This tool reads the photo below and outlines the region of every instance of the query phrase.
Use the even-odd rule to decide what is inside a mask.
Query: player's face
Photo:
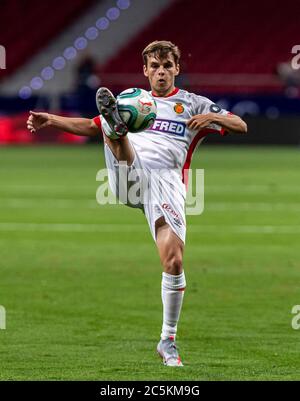
[[[144,65],[144,74],[149,80],[152,91],[153,91],[160,96],[165,96],[172,92],[174,89],[175,76],[179,75],[179,65],[175,63],[174,56],[170,53],[167,57],[163,59],[159,59],[153,56],[149,55],[147,62],[147,66]]]

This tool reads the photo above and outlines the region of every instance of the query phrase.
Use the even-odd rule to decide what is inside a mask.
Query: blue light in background
[[[39,77],[35,77],[31,80],[30,84],[31,88],[35,90],[38,90],[42,88],[44,84],[43,80]]]
[[[75,40],[74,45],[77,50],[82,50],[86,48],[88,43],[86,38],[82,37],[80,37]]]
[[[32,95],[32,89],[37,90],[43,87],[44,83],[43,80],[48,81],[52,79],[55,75],[55,70],[61,70],[65,68],[66,64],[66,60],[72,60],[76,58],[79,50],[84,50],[88,45],[88,40],[95,40],[99,35],[99,30],[103,31],[109,28],[110,22],[118,19],[121,13],[120,10],[127,10],[131,5],[131,0],[117,0],[116,3],[117,7],[113,7],[107,10],[106,17],[102,17],[97,20],[95,26],[89,27],[85,33],[85,37],[79,37],[74,42],[74,47],[72,46],[66,48],[63,53],[64,57],[60,56],[55,58],[52,63],[52,67],[50,66],[45,67],[41,72],[41,77],[35,77],[31,80],[30,85],[32,87],[26,86],[22,87],[19,92],[19,97],[24,100],[29,99]]]
[[[113,21],[118,19],[120,15],[120,10],[118,8],[114,7],[108,10],[106,14],[107,18]]]
[[[25,86],[21,88],[19,92],[19,97],[24,100],[29,99],[31,97],[32,93],[32,91],[30,87],[26,86]]]
[[[130,0],[119,0],[117,1],[117,5],[121,10],[125,10],[129,8],[130,6]]]
[[[72,46],[70,47],[69,47],[65,49],[63,54],[65,58],[65,59],[70,60],[74,59],[75,57],[76,59],[77,54],[77,50]]]
[[[60,56],[61,57],[56,57],[53,61],[52,65],[55,70],[61,70],[65,67],[66,63],[65,59],[64,58]]]
[[[52,67],[48,66],[49,67],[45,67],[41,72],[41,75],[44,80],[51,80],[54,76],[55,73]]]
[[[96,27],[100,30],[106,30],[108,28],[110,23],[108,19],[104,17],[103,17],[99,19],[98,19],[96,23]]]
[[[94,40],[98,37],[99,33],[99,32],[96,27],[92,27],[88,28],[85,34],[86,38],[90,40]]]

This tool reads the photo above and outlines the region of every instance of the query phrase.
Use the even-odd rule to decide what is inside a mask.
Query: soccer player
[[[163,269],[161,291],[163,310],[163,321],[160,341],[157,346],[157,351],[166,366],[183,366],[175,343],[177,330],[186,284],[183,262],[186,228],[185,209],[186,186],[186,171],[190,165],[193,151],[208,133],[216,132],[222,135],[231,132],[243,134],[247,132],[247,125],[241,118],[226,111],[208,99],[175,87],[175,77],[180,73],[180,51],[177,46],[168,41],[156,41],[149,44],[143,51],[143,70],[150,83],[151,93],[157,104],[157,118],[153,126],[141,133],[129,133],[117,110],[115,96],[106,88],[101,88],[97,91],[96,102],[100,115],[92,119],[62,117],[45,113],[31,112],[27,123],[29,131],[34,132],[46,126],[50,126],[79,135],[96,136],[102,131],[105,143],[104,147],[106,164],[109,172],[109,183],[114,193],[118,196],[120,183],[116,179],[121,162],[126,162],[129,170],[143,171],[147,175],[153,170],[168,170],[171,174],[167,178],[162,174],[159,178],[162,190],[159,199],[153,196],[150,202],[146,202],[140,206],[145,215],[158,250]],[[170,187],[170,176],[175,194],[163,189]]]

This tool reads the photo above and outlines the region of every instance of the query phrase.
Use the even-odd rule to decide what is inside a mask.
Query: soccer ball
[[[152,126],[156,118],[157,112],[157,106],[155,101],[151,95],[146,91],[142,89],[136,88],[130,88],[120,93],[117,97],[117,105],[119,113],[122,119],[126,124],[129,132],[134,133],[141,132]]]

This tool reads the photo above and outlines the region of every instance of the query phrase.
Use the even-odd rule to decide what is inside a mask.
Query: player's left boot
[[[164,365],[167,366],[178,367],[182,367],[183,365],[180,358],[175,342],[173,337],[169,337],[168,339],[162,340],[158,343],[157,347],[157,351],[159,355],[163,360]]]
[[[107,124],[109,129],[104,131],[106,132],[108,137],[114,139],[118,137],[125,136],[128,132],[127,126],[122,119],[118,111],[116,98],[113,95],[106,87],[102,87],[97,90],[96,96],[96,103],[99,113],[103,117]]]

